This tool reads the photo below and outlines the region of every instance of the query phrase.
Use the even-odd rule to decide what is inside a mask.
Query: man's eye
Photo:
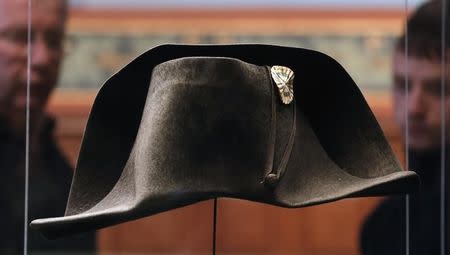
[[[28,34],[26,29],[11,29],[13,30],[8,30],[0,33],[0,38],[3,38],[11,42],[23,45],[26,45],[28,41]]]
[[[47,46],[51,49],[55,50],[59,50],[62,46],[62,35],[57,33],[53,33],[46,35],[46,40]]]
[[[442,85],[439,83],[432,83],[434,84],[429,84],[429,85],[424,88],[426,88],[425,90],[428,95],[435,97],[441,97],[442,93],[443,93],[442,89]],[[444,90],[445,88],[444,94],[445,96],[450,95],[450,91],[448,90],[449,86],[450,85],[446,84]]]
[[[394,89],[397,91],[402,92],[406,91],[406,87],[404,83],[394,83]]]
[[[399,92],[406,92],[407,90],[406,81],[403,77],[399,76],[395,76],[393,80],[393,85],[395,90]],[[410,86],[408,86],[408,89],[410,89]]]

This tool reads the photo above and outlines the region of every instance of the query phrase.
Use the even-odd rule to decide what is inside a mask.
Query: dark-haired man
[[[71,168],[57,147],[53,137],[53,121],[46,115],[44,110],[49,96],[56,84],[63,51],[63,41],[67,11],[67,4],[65,0],[49,0],[31,1],[31,33],[28,37],[28,0],[0,0],[0,166],[1,176],[0,191],[1,217],[0,254],[9,255],[24,254],[24,226],[25,209],[29,214],[28,221],[35,218],[57,216],[64,213],[66,200],[68,195],[72,173]],[[95,250],[95,233],[53,241],[46,240],[35,231],[30,229],[27,236],[27,254],[92,254]],[[27,92],[27,77],[30,82],[29,119],[30,123],[29,192],[28,209],[25,205],[25,151]],[[28,40],[30,40],[31,54],[28,55]],[[30,70],[29,76],[26,68],[29,58]]]
[[[442,44],[442,1],[428,1],[418,8],[410,17],[407,22],[407,38],[404,34],[397,41],[393,58],[393,93],[395,117],[399,124],[403,134],[403,138],[408,140],[409,169],[419,172],[421,179],[421,189],[419,193],[411,195],[409,201],[409,219],[408,230],[406,223],[406,203],[404,197],[392,197],[383,201],[367,219],[362,229],[361,238],[361,252],[365,255],[371,255],[406,254],[407,241],[407,230],[409,237],[409,255],[418,254],[422,255],[441,254],[441,211],[441,161],[442,143],[448,149],[449,140],[448,132],[449,128],[450,96],[450,89],[447,84],[450,79],[448,65],[442,62],[442,45],[445,50],[446,63],[449,59],[449,39]],[[445,27],[446,38],[450,38],[450,23],[447,17]],[[448,150],[446,148],[445,163],[445,169],[448,175]],[[447,136],[442,137],[441,124],[445,125]],[[444,102],[445,120],[441,119],[442,107]],[[445,93],[442,93],[441,81],[445,81]],[[445,66],[445,77],[442,73]],[[448,233],[447,226],[444,232]],[[447,249],[444,254],[449,254]]]

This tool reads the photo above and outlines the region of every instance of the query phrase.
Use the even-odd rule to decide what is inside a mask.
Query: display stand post
[[[217,198],[214,198],[213,215],[213,230],[212,247],[212,254],[215,255],[216,247],[216,232],[217,214]]]

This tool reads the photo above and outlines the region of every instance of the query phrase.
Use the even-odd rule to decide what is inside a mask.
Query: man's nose
[[[32,69],[40,69],[48,67],[51,65],[52,59],[53,51],[46,42],[42,35],[41,36],[37,35],[34,39],[34,41],[31,48],[31,65]]]
[[[415,84],[417,85],[412,85],[408,98],[408,102],[407,107],[409,117],[410,116],[418,116],[424,113],[425,109],[425,104],[424,100],[425,100],[423,92],[423,90],[420,85]]]

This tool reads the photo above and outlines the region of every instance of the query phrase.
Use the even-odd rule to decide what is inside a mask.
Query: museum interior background
[[[385,5],[365,4],[341,3],[337,1],[318,5],[289,3],[285,5],[261,4],[254,3],[247,5],[231,4],[224,7],[202,5],[164,6],[136,3],[128,6],[109,4],[107,0],[95,6],[84,1],[73,1],[70,8],[64,64],[57,91],[51,99],[48,109],[58,120],[56,136],[71,163],[75,164],[79,147],[89,111],[97,91],[106,79],[145,50],[164,43],[181,43],[200,44],[263,43],[302,47],[325,52],[339,61],[347,70],[359,86],[374,112],[399,159],[403,161],[403,147],[392,115],[391,104],[391,55],[395,38],[401,32],[406,13],[403,0]],[[286,209],[245,201],[221,198],[218,203],[217,254],[312,254],[357,255],[359,227],[362,221],[381,198],[346,199],[342,201],[300,209]],[[212,200],[200,203],[98,231],[98,245],[101,254],[210,254],[211,249],[212,213]],[[417,3],[411,0],[408,9],[413,9]]]

